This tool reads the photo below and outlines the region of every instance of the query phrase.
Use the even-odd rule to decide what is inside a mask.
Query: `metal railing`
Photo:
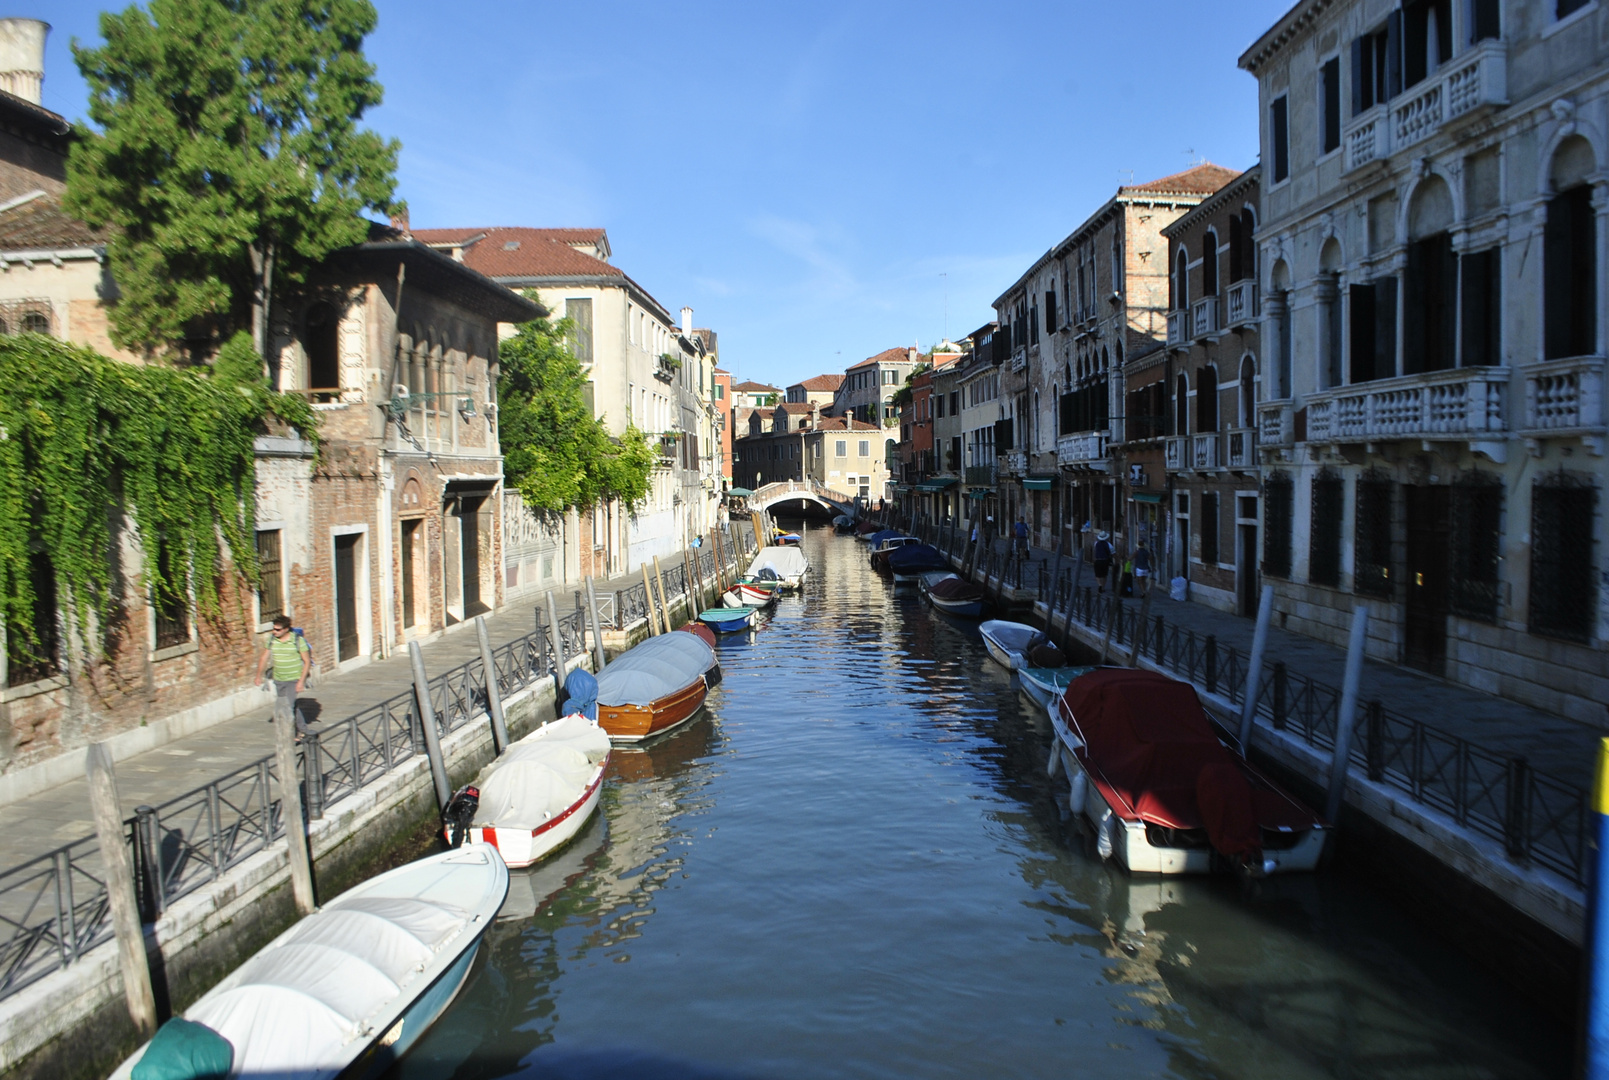
[[[203,887],[284,836],[276,758],[270,754],[154,807],[142,806],[125,823],[143,920],[152,921],[179,899]],[[70,964],[113,935],[98,840],[91,834],[0,872],[0,1000]],[[301,785],[309,818],[318,819],[331,804],[369,785],[426,750],[416,694],[410,689],[337,721],[323,724],[303,737]],[[479,657],[429,680],[429,694],[440,732],[445,735],[478,721],[488,709],[487,674]],[[508,697],[552,674],[555,664],[544,611],[537,609],[535,631],[492,649],[493,673],[502,694]],[[579,609],[558,618],[558,630],[566,662],[587,653],[587,613]],[[640,584],[608,593],[614,618],[625,626],[646,615],[646,593]],[[672,599],[688,595],[686,569],[679,564],[665,572],[665,589]],[[731,569],[753,543],[740,534],[727,562]],[[714,552],[699,554],[703,581],[714,579]]]

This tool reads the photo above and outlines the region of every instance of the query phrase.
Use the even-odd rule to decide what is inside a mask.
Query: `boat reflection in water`
[[[458,1002],[389,1075],[401,1080],[518,1075],[530,1053],[553,1042],[559,1002],[554,987],[568,966],[597,962],[600,953],[622,959],[621,947],[642,935],[653,910],[653,894],[683,871],[687,836],[677,823],[679,817],[699,811],[706,779],[693,766],[718,752],[722,740],[709,707],[720,695],[713,690],[702,714],[659,740],[614,750],[598,812],[567,846],[539,865],[510,873],[509,897],[483,942],[481,955]],[[628,1075],[684,1078],[728,1076],[705,1069],[624,1053],[614,1056],[589,1054],[581,1066],[587,1076]],[[542,1059],[549,1069],[564,1057],[549,1052]]]

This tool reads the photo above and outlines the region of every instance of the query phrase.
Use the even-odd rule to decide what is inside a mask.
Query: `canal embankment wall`
[[[281,839],[171,904],[144,930],[161,1015],[177,1015],[248,958],[297,921],[286,843]],[[15,1080],[89,1080],[109,1074],[141,1041],[128,1011],[114,942],[107,942],[0,1003],[0,1071]],[[418,753],[371,782],[322,808],[322,816],[307,822],[318,896],[326,899],[407,858],[439,828],[439,811],[427,756]],[[441,739],[444,763],[453,788],[469,782],[496,756],[489,713],[482,711]],[[507,697],[503,703],[509,737],[516,741],[556,715],[555,679],[548,675]],[[646,617],[603,632],[606,657],[622,653],[652,634]],[[694,597],[683,594],[666,597],[673,626],[696,613]],[[581,636],[588,652],[570,661],[566,670],[595,669],[591,631]]]

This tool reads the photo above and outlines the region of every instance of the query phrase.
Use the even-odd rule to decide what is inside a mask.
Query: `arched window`
[[[23,332],[50,334],[50,320],[46,314],[36,311],[30,311],[23,316],[21,326]]]
[[[1218,292],[1218,244],[1216,232],[1209,230],[1203,239],[1203,296],[1216,296]]]
[[[1175,393],[1173,434],[1178,435],[1185,435],[1189,433],[1189,391],[1187,375],[1182,372],[1177,376]]]
[[[1189,300],[1188,287],[1188,257],[1186,248],[1181,244],[1177,252],[1175,262],[1175,271],[1173,277],[1173,310],[1181,310],[1187,308]]]

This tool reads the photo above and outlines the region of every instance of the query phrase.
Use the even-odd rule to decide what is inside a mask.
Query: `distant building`
[[[737,486],[757,489],[767,483],[809,477],[842,494],[873,499],[882,497],[888,480],[885,459],[889,443],[880,426],[821,415],[818,406],[802,403],[784,403],[769,410],[756,410],[750,415],[748,433],[734,441],[734,476]]]
[[[749,408],[772,407],[783,399],[783,391],[776,387],[752,381],[742,381],[732,386],[733,400],[732,404],[734,408]]]
[[[787,388],[785,400],[790,403],[814,403],[829,411],[838,390],[845,377],[840,374],[822,374],[791,385]]]
[[[831,414],[835,416],[852,416],[856,419],[886,427],[896,427],[898,423],[897,409],[891,404],[894,394],[902,387],[918,362],[918,351],[914,348],[890,348],[847,368],[834,397]]]
[[[732,405],[732,378],[730,372],[717,367],[714,372],[714,404],[719,411],[717,421],[719,429],[720,473],[723,479],[723,490],[731,487],[733,479],[732,460],[732,448],[736,425],[735,411]]]

